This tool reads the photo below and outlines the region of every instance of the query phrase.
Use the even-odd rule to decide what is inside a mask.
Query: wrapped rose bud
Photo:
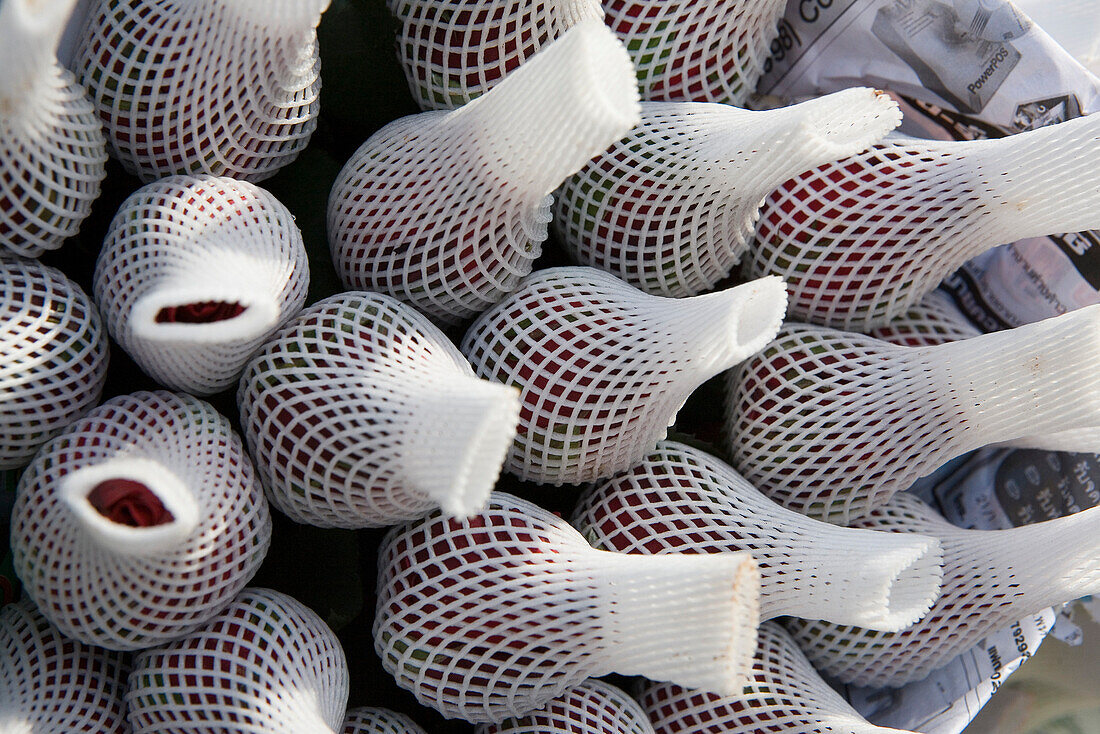
[[[398,55],[414,98],[424,110],[454,109],[482,95],[526,61],[582,20],[593,18],[602,22],[603,13],[598,0],[427,0],[386,0],[400,27],[397,40]]]
[[[435,515],[389,532],[379,552],[378,600],[374,626],[375,647],[386,669],[421,702],[448,716],[486,723],[527,715],[590,676],[612,673],[635,674],[725,693],[739,691],[752,656],[758,618],[759,574],[751,554],[636,556],[595,550],[563,520],[533,504],[502,493],[494,493],[485,511],[463,522]]]
[[[3,397],[0,401],[0,470],[18,468],[27,463],[41,445],[98,402],[105,382],[109,351],[106,331],[92,302],[77,285],[56,269],[0,251],[0,356],[0,383],[3,387]]]
[[[753,664],[752,678],[742,692],[728,696],[686,689],[669,683],[649,683],[641,690],[639,701],[651,721],[656,734],[694,734],[704,732],[721,732],[725,734],[783,734],[903,734],[900,730],[875,726],[866,721],[834,690],[822,679],[787,633],[776,623],[765,623],[760,626],[758,645]]]
[[[100,192],[107,156],[104,136],[86,93],[70,72],[61,68],[56,56],[58,43],[77,0],[5,0],[0,5],[0,129],[0,248],[31,258],[61,246],[66,239],[76,233]]]
[[[639,465],[582,495],[572,522],[593,546],[600,549],[642,554],[751,552],[761,571],[760,618],[765,620],[788,615],[894,631],[905,628],[927,612],[940,590],[942,554],[938,541],[928,537],[893,534],[832,526],[779,506],[755,489],[729,466],[699,450],[664,440]]]
[[[485,95],[455,111],[424,113],[394,121],[371,137],[344,166],[329,199],[328,230],[334,260],[345,287],[393,294],[441,322],[459,323],[487,309],[507,296],[531,270],[547,232],[553,189],[638,122],[638,103],[629,60],[622,46],[598,20],[590,20],[577,25]]]
[[[129,172],[148,182],[174,174],[209,174],[251,181],[266,179],[294,160],[306,146],[317,124],[320,82],[316,29],[328,0],[93,0],[73,62],[105,127],[111,152]]]
[[[541,709],[522,717],[506,719],[499,724],[479,724],[474,734],[573,734],[580,732],[587,734],[654,734],[653,728],[645,714],[636,702],[619,689],[595,679],[589,679],[552,700]]]
[[[361,707],[347,711],[342,734],[425,734],[427,733],[406,715],[380,708],[372,707]]]
[[[475,321],[461,345],[478,375],[521,389],[521,409],[517,436],[504,467],[524,479],[553,484],[589,482],[627,469],[640,461],[666,433],[679,408],[700,384],[758,351],[776,334],[783,316],[785,299],[782,281],[767,278],[719,292],[685,299],[670,299],[647,295],[610,275],[592,268],[551,268],[528,277],[517,293]]]
[[[857,153],[882,138],[901,121],[897,104],[886,95],[867,88],[856,88],[779,110],[754,112],[719,104],[643,103],[641,123],[564,183],[554,207],[553,226],[572,257],[579,263],[604,269],[650,294],[680,297],[700,294],[728,276],[746,251],[762,200],[771,191],[798,172]]]
[[[11,734],[67,734],[71,732],[95,732],[103,734],[130,734],[123,698],[128,667],[123,655],[66,638],[27,599],[0,608],[0,729]]]
[[[1033,613],[1100,591],[1100,506],[1052,520],[1004,530],[963,530],[952,525],[921,501],[905,492],[858,523],[859,527],[901,533],[918,533],[939,538],[944,551],[944,577],[942,593],[926,616],[911,627],[894,634],[816,621],[791,620],[789,624],[794,637],[816,668],[842,682],[874,687],[897,686],[922,679],[989,634]]]
[[[298,312],[305,300],[309,283],[308,261],[302,238],[290,212],[267,191],[246,182],[211,176],[177,176],[146,185],[128,198],[114,217],[96,264],[94,294],[111,334],[147,374],[165,386],[199,395],[213,394],[235,384],[248,358],[271,334]]]
[[[867,336],[821,327],[787,323],[777,338],[756,357],[731,373],[728,410],[730,446],[734,466],[756,487],[780,503],[816,518],[847,524],[886,503],[890,497],[953,458],[985,445],[1043,435],[1052,449],[1061,435],[1067,450],[1100,451],[1100,444],[1081,446],[1090,434],[1100,439],[1100,426],[1100,395],[1093,366],[1100,357],[1100,309],[1097,305],[1017,328],[930,347],[901,347]]]
[[[764,204],[746,263],[752,277],[776,274],[786,279],[792,292],[791,318],[865,332],[901,314],[964,262],[997,245],[1031,237],[1100,227],[1100,191],[1093,182],[1100,160],[1100,116],[1092,115],[1002,138],[972,141],[928,141],[896,135],[865,152],[792,178],[770,194]]]
[[[270,542],[271,522],[268,507],[244,449],[228,422],[205,403],[188,395],[143,392],[113,398],[72,424],[40,450],[21,477],[12,518],[12,546],[15,568],[27,593],[64,635],[114,650],[136,650],[183,637],[220,611],[259,568]]]
[[[350,684],[346,660],[336,635],[313,611],[287,595],[267,589],[246,588],[219,613],[183,639],[135,655],[126,698],[134,734],[171,731],[192,734],[218,734],[231,731],[242,734],[335,734],[342,731]]]
[[[517,389],[478,379],[463,355],[440,330],[414,309],[386,295],[361,292],[336,295],[315,304],[265,346],[244,371],[238,395],[243,432],[272,502],[296,521],[328,527],[380,527],[419,517],[440,506],[449,515],[466,516],[482,507],[500,473],[502,461],[514,438],[519,409]]]

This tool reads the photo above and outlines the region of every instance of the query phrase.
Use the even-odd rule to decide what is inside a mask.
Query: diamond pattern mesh
[[[408,717],[399,713],[380,708],[370,707],[361,707],[347,711],[342,734],[426,734],[426,732]]]
[[[637,703],[619,689],[595,679],[589,679],[552,700],[543,709],[519,718],[509,718],[498,724],[480,724],[474,734],[654,734],[653,729],[646,716]]]

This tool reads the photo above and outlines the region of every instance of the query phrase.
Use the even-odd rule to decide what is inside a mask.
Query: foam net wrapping
[[[163,392],[142,392],[113,398],[69,426],[41,449],[21,477],[12,517],[11,542],[14,566],[27,594],[65,635],[114,650],[135,650],[154,646],[182,637],[219,612],[249,580],[261,564],[270,542],[271,521],[266,500],[242,445],[227,421],[207,404],[190,396]]]
[[[567,522],[533,504],[503,493],[494,493],[485,511],[465,521],[432,516],[389,532],[379,551],[378,601],[374,625],[375,647],[386,669],[421,702],[449,717],[487,723],[525,716],[590,677],[615,672],[723,692],[739,691],[749,667],[758,623],[759,572],[751,554],[636,556],[595,550]]]
[[[213,174],[251,181],[266,179],[294,160],[306,146],[318,122],[320,80],[316,28],[330,0],[98,0],[89,12],[72,64],[89,93],[106,131],[109,150],[129,172],[148,182],[174,174]]]
[[[653,728],[646,715],[635,701],[618,688],[594,679],[589,679],[552,700],[542,709],[521,717],[507,719],[499,724],[481,724],[474,730],[476,734],[654,734]]]
[[[398,55],[414,99],[425,110],[455,109],[484,94],[498,82],[582,20],[593,18],[602,23],[603,15],[599,0],[386,0],[400,26],[397,37]]]
[[[671,299],[647,295],[611,275],[591,268],[550,268],[530,276],[518,292],[477,320],[466,334],[461,347],[479,376],[520,388],[521,409],[516,437],[504,467],[523,479],[554,484],[589,482],[628,469],[639,461],[665,436],[680,407],[699,385],[759,350],[777,333],[785,307],[783,284],[777,279],[764,279],[719,292],[685,299]]]
[[[74,732],[94,732],[102,734],[130,734],[123,697],[128,666],[121,653],[104,650],[63,637],[34,606],[25,598],[0,609],[0,730],[12,734],[70,734]]]
[[[640,91],[644,100],[712,102],[741,106],[754,90],[768,56],[769,45],[777,34],[777,26],[785,7],[784,0],[603,0],[606,22],[625,43],[636,69]]]
[[[590,544],[599,549],[639,554],[752,552],[761,572],[760,618],[764,620],[790,615],[895,631],[910,625],[926,612],[939,592],[942,575],[942,554],[938,541],[930,537],[899,535],[832,526],[779,506],[755,489],[729,466],[702,451],[665,440],[636,467],[583,494],[571,520]]]
[[[262,588],[246,588],[218,615],[188,636],[164,646],[139,653],[134,658],[126,700],[135,734],[332,734],[342,731],[350,685],[346,659],[337,637],[317,614],[288,595]]]
[[[758,646],[753,662],[752,679],[738,695],[725,696],[690,690],[668,683],[648,683],[639,692],[638,699],[651,721],[656,734],[753,734],[789,732],[793,734],[902,734],[899,730],[871,725],[824,681],[783,628],[773,621],[760,625]]]
[[[641,123],[563,184],[554,206],[553,228],[570,255],[578,263],[601,268],[654,295],[681,297],[700,294],[728,276],[747,250],[762,199],[790,177],[818,165],[857,153],[879,140],[898,124],[901,112],[886,94],[858,87],[794,106],[770,111],[750,111],[719,104],[649,102],[642,105]]]
[[[274,331],[301,310],[309,285],[309,266],[302,237],[290,212],[267,191],[248,183],[215,176],[175,176],[144,186],[127,199],[114,217],[96,264],[93,292],[112,336],[148,375],[169,388],[207,396],[235,384],[247,360]]]
[[[0,251],[6,250],[32,258],[62,245],[65,240],[76,233],[99,194],[107,158],[105,138],[86,93],[70,72],[60,67],[55,54],[59,40],[76,0],[5,0],[0,6],[0,121]]]
[[[467,515],[481,509],[500,473],[502,462],[512,442],[519,413],[517,390],[477,378],[463,355],[428,319],[408,306],[386,295],[361,292],[336,295],[307,308],[296,321],[275,336],[247,366],[238,391],[242,430],[273,504],[298,522],[329,527],[380,527],[420,517],[439,506],[449,515]]]
[[[98,402],[105,382],[109,352],[106,331],[92,302],[76,284],[54,268],[0,251],[0,470],[14,469],[25,465],[43,443]]]
[[[997,245],[1043,235],[1100,227],[1100,190],[1095,185],[1095,173],[1100,164],[1100,117],[1088,116],[1003,138],[973,141],[927,141],[894,134],[872,149],[789,179],[768,196],[761,211],[746,270],[753,278],[772,273],[785,278],[792,293],[791,318],[860,332],[882,325],[905,311],[964,262]]]
[[[328,230],[334,262],[345,287],[387,293],[413,305],[440,322],[457,323],[479,314],[504,298],[529,273],[547,235],[553,190],[638,122],[639,106],[630,60],[622,46],[598,19],[579,23],[487,93],[453,112],[430,112],[398,119],[370,137],[344,166],[332,190],[328,207]]]
[[[887,502],[891,496],[958,455],[983,446],[1029,436],[1067,437],[1065,450],[1097,452],[1099,445],[1083,446],[1081,429],[1100,438],[1100,397],[1094,365],[1100,354],[1100,306],[1091,306],[1051,319],[933,347],[902,347],[867,336],[823,327],[787,323],[774,341],[730,375],[727,410],[729,445],[735,468],[755,486],[776,501],[811,516],[845,525]]]
[[[890,532],[918,533],[939,538],[944,550],[944,580],[941,594],[927,615],[914,625],[895,634],[817,621],[789,620],[793,636],[817,669],[843,682],[872,687],[900,686],[923,678],[993,632],[1043,609],[1100,591],[1100,508],[1093,508],[1053,520],[1006,530],[965,530],[953,526],[916,498],[904,492],[857,524],[861,527]]]
[[[348,710],[344,723],[342,734],[426,734],[425,730],[418,725],[406,715],[385,709],[374,707],[361,707],[354,709]]]

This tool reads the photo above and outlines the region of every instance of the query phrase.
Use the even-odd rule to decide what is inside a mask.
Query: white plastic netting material
[[[529,273],[547,235],[553,189],[638,122],[639,108],[629,58],[616,38],[597,19],[580,23],[480,98],[452,112],[430,112],[399,119],[373,135],[344,166],[329,197],[328,230],[335,265],[346,288],[385,292],[413,305],[440,322],[459,323],[500,302]]]
[[[745,264],[751,277],[773,274],[785,278],[792,293],[791,318],[861,332],[881,325],[905,311],[964,262],[994,246],[1026,238],[1100,227],[1100,189],[1095,184],[1095,173],[1100,164],[1100,117],[1092,115],[998,139],[957,142],[920,140],[896,134],[872,149],[792,178],[767,196]]]
[[[330,0],[100,0],[88,16],[74,59],[74,69],[90,95],[106,131],[110,151],[128,171],[147,182],[175,174],[213,174],[251,181],[266,179],[294,160],[306,146],[317,124],[320,83],[316,28]]]
[[[1100,508],[1093,508],[1053,520],[1005,530],[963,530],[952,525],[919,500],[904,492],[860,522],[858,526],[883,531],[924,534],[940,538],[944,551],[944,590],[927,615],[910,628],[893,634],[822,622],[792,620],[788,623],[794,637],[816,668],[842,682],[875,687],[903,685],[923,678],[994,631],[1051,606],[1100,592]]]
[[[549,268],[531,275],[515,294],[474,322],[460,346],[479,376],[520,388],[521,411],[515,440],[504,467],[522,479],[554,484],[589,482],[627,469],[641,460],[666,434],[680,407],[700,384],[758,351],[778,332],[785,306],[783,283],[778,279],[763,279],[715,293],[679,300],[648,295],[604,272],[590,268]]]
[[[1012,329],[930,347],[903,347],[862,335],[829,328],[787,323],[774,341],[730,375],[727,411],[730,454],[739,473],[772,499],[810,516],[846,525],[887,502],[890,497],[953,458],[981,446],[1032,436],[1047,436],[1053,449],[1057,436],[1064,436],[1067,450],[1098,452],[1100,445],[1084,446],[1089,435],[1100,439],[1100,398],[1094,365],[1100,357],[1100,306],[1090,306],[1061,316]]]
[[[377,707],[361,707],[354,709],[348,710],[344,723],[342,734],[426,734],[425,730],[418,725],[406,715]]]
[[[635,66],[642,98],[646,100],[712,102],[741,106],[754,90],[769,54],[769,45],[777,35],[777,25],[787,4],[782,0],[603,0],[606,22],[625,43]]]
[[[107,160],[106,145],[102,131],[86,93],[70,73],[60,67],[55,56],[58,42],[76,0],[5,0],[0,5],[0,107],[0,247],[30,258],[61,246],[66,239],[76,233],[99,194]]]
[[[0,251],[0,470],[14,469],[27,463],[42,444],[98,402],[105,382],[109,354],[106,331],[92,302],[77,285],[56,269]]]
[[[752,734],[788,732],[792,734],[901,734],[900,730],[875,726],[869,723],[823,680],[789,636],[777,623],[765,623],[760,626],[758,646],[753,662],[752,679],[742,693],[726,696],[685,689],[668,683],[646,684],[638,697],[657,734]]]
[[[883,93],[859,87],[779,110],[750,111],[719,104],[679,103],[643,103],[641,123],[564,183],[554,206],[553,228],[572,258],[579,263],[601,268],[654,295],[689,296],[705,291],[729,275],[749,246],[762,200],[790,177],[823,163],[855,154],[881,139],[901,121],[898,105]]]
[[[760,618],[764,620],[790,615],[895,631],[907,627],[928,611],[939,592],[942,575],[942,552],[935,538],[898,535],[832,526],[779,506],[754,488],[730,467],[700,450],[665,440],[636,467],[582,494],[571,522],[596,549],[642,554],[752,552],[761,572]]]
[[[262,588],[245,588],[226,608],[189,636],[164,646],[139,653],[134,659],[126,700],[135,734],[333,734],[342,730],[350,685],[346,659],[337,637],[317,614],[288,595]]]
[[[391,531],[380,547],[377,608],[374,624],[375,649],[399,686],[411,690],[421,703],[438,709],[444,716],[491,723],[526,715],[589,677],[616,672],[724,692],[739,691],[750,663],[758,621],[759,572],[750,554],[638,556],[595,550],[565,521],[538,506],[503,493],[494,493],[485,511],[465,521],[432,516]]]
[[[11,542],[14,566],[27,594],[65,635],[114,650],[134,650],[162,644],[189,633],[221,610],[258,570],[270,543],[271,521],[267,504],[242,445],[226,420],[207,404],[190,396],[165,392],[143,392],[111,398],[44,445],[22,475],[12,516]]]
[[[480,96],[580,21],[593,17],[602,22],[603,14],[599,0],[387,0],[387,5],[400,25],[397,35],[397,52],[413,97],[423,110],[455,109]]]
[[[234,384],[248,359],[268,337],[302,308],[309,286],[309,267],[303,240],[290,211],[268,192],[251,184],[222,177],[177,176],[146,185],[129,197],[115,214],[96,264],[93,292],[112,336],[148,375],[167,387],[200,395],[214,394]]]
[[[894,344],[913,347],[932,346],[974,337],[984,333],[971,323],[955,304],[951,297],[941,290],[933,290],[903,313],[892,319],[884,325],[870,330],[868,335]]]
[[[296,321],[275,336],[247,366],[237,393],[243,432],[272,502],[296,521],[327,527],[380,527],[420,517],[439,505],[449,515],[467,515],[481,508],[499,475],[502,462],[514,436],[520,406],[516,389],[478,379],[464,357],[439,329],[414,309],[386,295],[361,292],[336,295],[307,308]]]
[[[0,609],[0,731],[12,734],[71,734],[75,732],[95,732],[99,734],[130,734],[122,699],[128,667],[121,653],[111,652],[63,637],[35,607],[25,598]]]
[[[509,718],[498,724],[479,724],[474,734],[654,734],[653,728],[644,712],[634,700],[618,688],[594,679],[589,679],[552,700],[542,709],[518,718]]]

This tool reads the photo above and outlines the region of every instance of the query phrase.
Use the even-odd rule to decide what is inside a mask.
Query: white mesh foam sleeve
[[[741,105],[753,91],[769,54],[768,47],[777,34],[777,26],[785,7],[785,0],[603,0],[606,22],[625,43],[635,66],[642,98],[646,100],[711,102]]]
[[[724,692],[739,691],[750,663],[758,621],[759,572],[750,554],[638,556],[595,550],[567,522],[535,505],[503,493],[494,493],[483,513],[463,521],[433,515],[390,532],[380,548],[377,610],[374,625],[374,645],[386,668],[403,688],[445,715],[475,722],[495,722],[529,713],[589,677],[616,672]]]
[[[123,699],[127,666],[121,653],[111,652],[66,638],[59,633],[27,598],[0,608],[0,730],[8,734],[70,734],[74,732],[94,732],[102,734],[130,734]]]
[[[509,718],[498,724],[479,724],[474,734],[654,734],[653,728],[644,712],[636,702],[620,689],[594,679],[589,679],[553,699],[541,709],[522,717]]]
[[[92,302],[77,285],[56,269],[0,251],[0,470],[17,468],[27,463],[43,443],[98,402],[105,382],[109,353],[106,331]]]
[[[347,288],[385,292],[411,304],[439,321],[458,323],[482,312],[505,297],[531,269],[547,233],[553,189],[637,123],[640,111],[631,66],[624,48],[597,19],[579,23],[482,97],[452,112],[423,113],[395,121],[373,135],[344,166],[329,197],[328,230],[335,266]]]
[[[135,655],[126,700],[135,734],[328,734],[341,731],[349,694],[349,676],[345,655],[335,634],[316,613],[286,594],[262,588],[246,588],[219,614],[185,638]]]
[[[373,707],[361,707],[348,710],[344,722],[343,734],[427,734],[424,730],[406,715],[385,709]]]
[[[387,0],[388,6],[400,25],[397,37],[398,55],[414,99],[425,110],[454,109],[484,94],[503,78],[583,19],[594,18],[602,22],[603,14],[599,0]]]
[[[752,734],[789,732],[793,734],[902,734],[899,730],[871,725],[822,679],[787,633],[776,623],[770,622],[760,625],[758,646],[753,662],[752,679],[741,693],[729,696],[690,690],[668,683],[649,683],[640,691],[639,701],[651,720],[656,734]]]
[[[983,446],[1027,436],[1061,433],[1100,426],[1100,397],[1094,365],[1100,358],[1100,308],[1099,304],[1021,327],[930,347],[901,347],[867,336],[828,328],[788,323],[760,354],[731,373],[727,414],[732,464],[756,487],[780,503],[814,517],[846,524],[888,501],[891,496],[958,455]],[[1074,433],[1063,434],[1076,443]]]
[[[502,462],[514,436],[520,406],[516,389],[476,378],[465,358],[441,331],[414,309],[386,295],[361,292],[332,296],[306,309],[301,316],[269,342],[247,366],[237,393],[243,432],[272,502],[296,521],[322,526],[356,528],[385,526],[419,517],[440,505],[448,515],[468,515],[482,507],[500,473]]]
[[[944,590],[927,615],[910,628],[893,634],[822,622],[791,620],[789,625],[797,641],[818,670],[842,681],[863,686],[898,686],[923,678],[990,633],[1026,616],[1100,590],[1100,508],[1093,508],[1053,520],[1005,530],[963,530],[948,523],[921,501],[904,492],[860,522],[859,526],[878,530],[929,535],[939,538],[944,550]]]
[[[147,374],[165,386],[199,395],[215,394],[235,383],[249,357],[279,326],[297,314],[305,300],[309,283],[308,256],[293,216],[271,193],[251,184],[222,177],[177,176],[146,185],[128,198],[114,217],[96,264],[93,292],[112,336]]]
[[[642,554],[751,552],[759,565],[761,576],[760,616],[762,620],[789,615],[895,631],[910,625],[926,612],[939,592],[942,575],[942,552],[936,539],[911,535],[902,541],[894,534],[838,527],[812,519],[776,504],[749,484],[729,466],[699,450],[665,440],[636,467],[583,494],[571,520],[590,544],[599,549]]]
[[[588,482],[631,468],[664,436],[680,407],[700,384],[759,350],[777,333],[786,304],[782,281],[767,278],[719,292],[680,300],[650,296],[606,273],[590,268],[555,268],[538,271],[523,282],[521,290],[474,322],[461,346],[479,376],[521,388],[520,418],[516,438],[504,468],[524,479],[553,484]]]
[[[879,140],[902,119],[896,103],[883,93],[859,87],[776,111],[750,111],[719,104],[679,103],[643,103],[641,123],[563,184],[554,206],[553,228],[574,261],[601,268],[652,294],[679,297],[699,294],[724,279],[741,260],[752,234],[762,199],[785,180],[818,164],[857,153]]]
[[[73,64],[106,129],[109,149],[128,171],[147,182],[175,174],[214,174],[255,182],[269,177],[296,158],[316,128],[320,85],[316,28],[330,0],[100,0],[87,19]]]
[[[0,120],[0,247],[30,258],[61,246],[66,239],[76,233],[100,192],[107,156],[103,132],[86,93],[70,72],[61,68],[55,55],[59,39],[76,0],[4,0],[0,5]]]
[[[226,420],[205,403],[183,394],[142,392],[111,399],[73,423],[41,449],[20,479],[12,520],[11,541],[14,567],[24,586],[24,590],[65,635],[110,649],[131,650],[154,646],[183,636],[217,613],[245,585],[261,564],[270,542],[271,522],[267,503],[241,443]],[[145,486],[170,514],[166,521],[145,527],[116,522],[97,511],[89,498],[101,483],[124,478]]]
[[[895,134],[870,150],[791,179],[770,194],[764,204],[746,262],[750,275],[780,274],[792,290],[792,318],[861,332],[883,324],[906,310],[961,264],[993,246],[1031,237],[1100,227],[1100,187],[1095,186],[1095,172],[1100,166],[1100,118],[1092,115],[998,139],[967,141],[927,141]]]

